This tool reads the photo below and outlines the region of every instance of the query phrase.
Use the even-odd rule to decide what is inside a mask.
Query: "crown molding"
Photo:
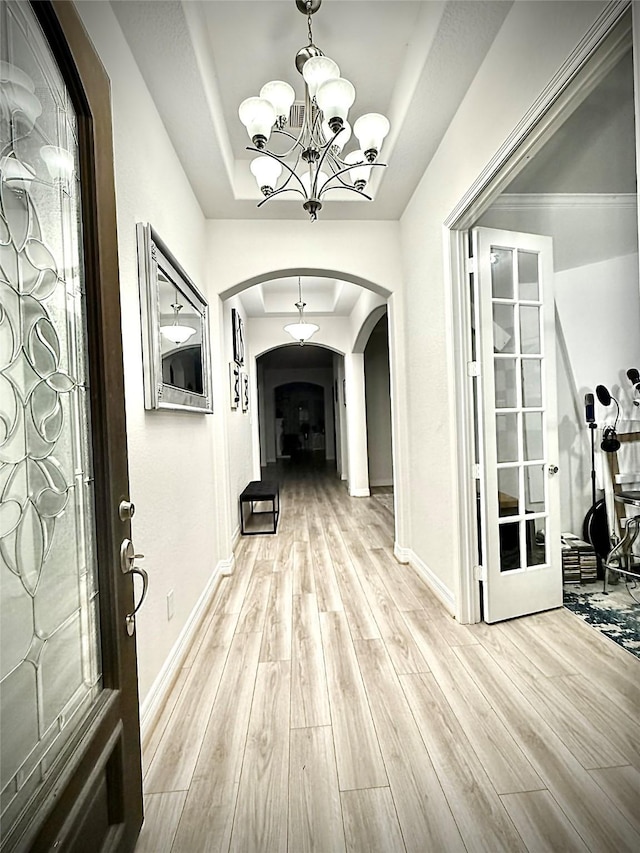
[[[632,193],[540,193],[538,194],[504,194],[497,198],[491,206],[491,210],[510,211],[546,210],[557,209],[589,209],[608,210],[615,209],[636,211],[637,205],[637,195]]]

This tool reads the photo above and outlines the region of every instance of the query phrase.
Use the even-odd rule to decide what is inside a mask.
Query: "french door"
[[[109,83],[71,3],[0,1],[0,429],[1,757],[2,851],[132,851],[142,822],[142,805],[135,638],[132,632],[133,593],[124,402]]]
[[[555,311],[553,295],[552,238],[483,228],[472,230],[475,283],[474,304],[479,363],[477,426],[478,430],[480,525],[481,534],[484,618],[489,623],[561,606],[562,596],[555,360]]]

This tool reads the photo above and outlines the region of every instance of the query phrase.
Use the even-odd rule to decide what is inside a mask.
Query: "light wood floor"
[[[640,852],[640,662],[564,609],[492,626],[462,626],[452,620],[422,582],[392,556],[392,516],[373,498],[350,499],[335,477],[302,475],[284,482],[278,535],[243,537],[238,547],[235,573],[223,579],[159,723],[145,746],[145,822],[136,853],[189,853],[223,851],[242,853],[352,853],[483,851],[583,851]]]

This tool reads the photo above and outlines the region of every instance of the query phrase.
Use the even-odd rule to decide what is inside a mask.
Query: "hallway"
[[[451,618],[412,570],[393,559],[393,517],[375,498],[350,498],[335,476],[291,471],[281,487],[282,509],[277,536],[244,537],[237,546],[235,574],[223,578],[159,722],[144,747],[146,819],[136,853],[196,853],[201,850],[252,853],[443,851],[635,851],[640,849],[640,662],[563,609],[498,625],[461,626]]]

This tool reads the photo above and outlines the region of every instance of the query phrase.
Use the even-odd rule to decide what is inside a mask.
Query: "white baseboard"
[[[399,562],[405,564],[410,563],[411,549],[400,546],[398,542],[394,542],[394,555]]]
[[[235,566],[235,555],[233,554],[229,558],[220,561],[217,568],[222,576],[229,576],[233,573]]]
[[[379,479],[374,479],[370,480],[370,487],[384,487],[393,486],[393,479],[387,478],[383,478]]]
[[[408,562],[413,569],[417,572],[442,603],[452,616],[455,616],[456,609],[454,595],[429,567],[410,549],[402,549],[409,552]]]
[[[370,492],[369,488],[363,488],[359,489],[350,490],[349,494],[352,497],[370,497]]]
[[[140,707],[140,727],[143,746],[155,727],[176,677],[188,653],[197,630],[218,586],[221,579],[234,565],[234,556],[228,559],[219,561],[206,586],[199,598],[162,667]]]
[[[240,539],[241,532],[239,523],[232,534],[232,550],[235,551],[236,546]]]

